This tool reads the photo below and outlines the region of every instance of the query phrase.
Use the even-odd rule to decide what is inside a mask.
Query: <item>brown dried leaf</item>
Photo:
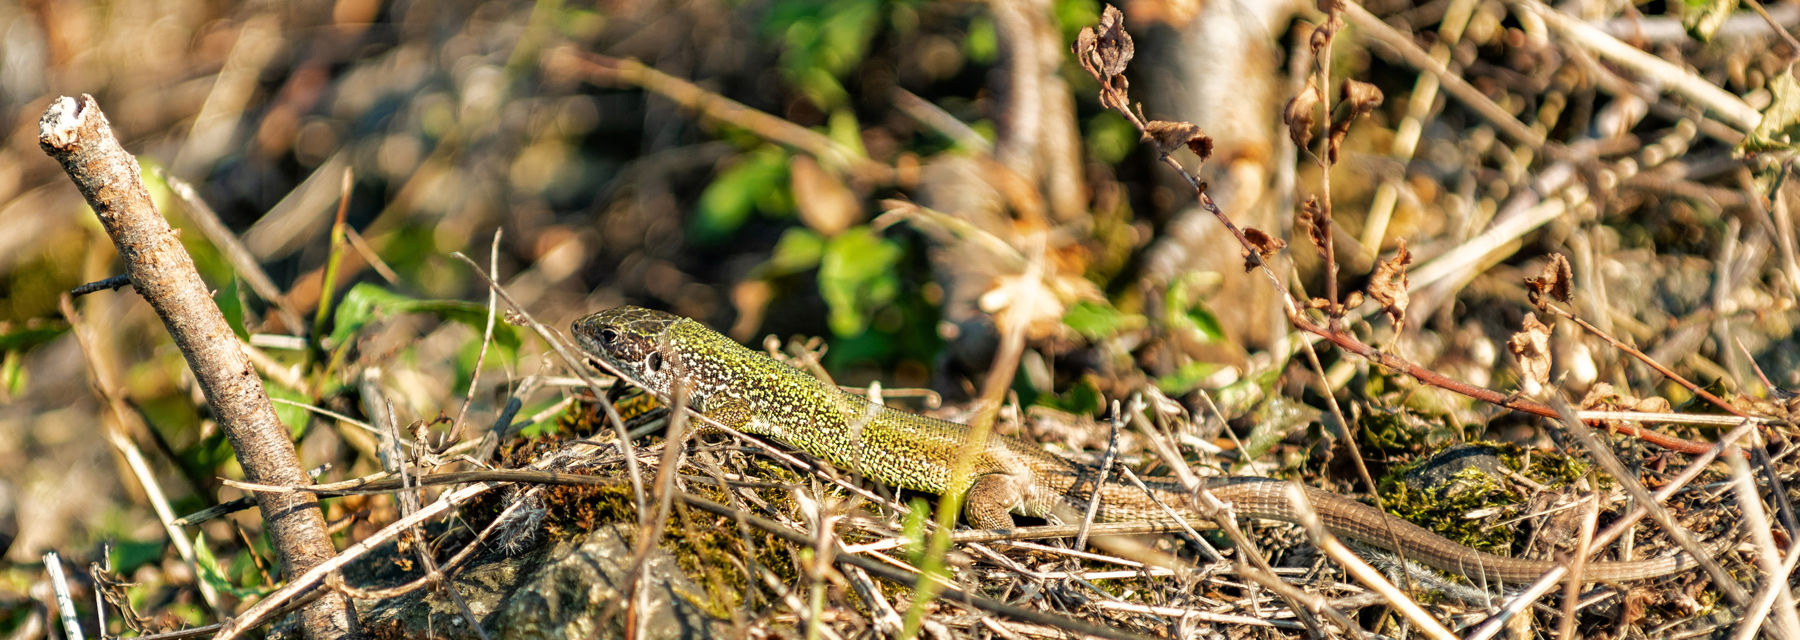
[[[1329,28],[1329,25],[1323,25],[1314,28],[1309,36],[1309,47],[1315,60],[1319,58],[1320,53],[1325,47],[1329,45],[1335,33],[1335,29]]]
[[[1385,312],[1394,324],[1396,334],[1403,330],[1410,301],[1407,268],[1413,260],[1403,238],[1398,241],[1396,254],[1391,258],[1380,261],[1371,277],[1367,294],[1382,305]]]
[[[1131,37],[1123,28],[1123,15],[1115,6],[1107,5],[1097,25],[1084,28],[1080,33],[1075,44],[1075,52],[1083,67],[1104,84],[1108,84],[1111,78],[1122,74],[1135,53],[1135,47]]]
[[[1328,147],[1328,159],[1334,165],[1337,161],[1341,144],[1353,122],[1384,102],[1382,94],[1374,85],[1354,80],[1347,80],[1341,85],[1339,107],[1334,115],[1329,134]]]
[[[1195,153],[1203,161],[1210,155],[1212,148],[1212,141],[1197,125],[1189,122],[1149,121],[1145,129],[1161,154],[1170,154],[1185,146]]]
[[[1283,120],[1287,127],[1290,138],[1299,149],[1308,149],[1313,136],[1319,101],[1315,76],[1309,76],[1306,87],[1290,99],[1284,107]]]
[[[1310,196],[1302,205],[1299,222],[1306,232],[1311,243],[1322,257],[1328,255],[1328,243],[1331,233],[1332,218],[1330,211],[1326,209],[1317,196]]]
[[[1539,386],[1548,384],[1550,378],[1551,360],[1549,342],[1551,335],[1551,328],[1538,320],[1535,313],[1527,313],[1522,323],[1522,330],[1511,337],[1508,342],[1508,348],[1519,360],[1522,373],[1527,381]]]
[[[1531,303],[1541,311],[1548,313],[1547,301],[1542,297],[1546,294],[1558,301],[1566,303],[1572,299],[1572,269],[1566,257],[1561,254],[1552,254],[1550,260],[1544,267],[1539,276],[1526,278],[1525,282],[1528,288],[1528,297]]]
[[[1340,87],[1340,101],[1349,104],[1353,112],[1353,117],[1359,117],[1368,113],[1383,103],[1384,95],[1375,85],[1351,79],[1345,81]]]
[[[1618,406],[1618,402],[1622,397],[1610,383],[1600,381],[1592,384],[1582,399],[1577,405],[1581,410],[1604,410]]]
[[[1252,259],[1252,254],[1248,252],[1244,253],[1246,271],[1252,270],[1260,264],[1264,263],[1277,252],[1286,247],[1285,241],[1269,235],[1261,230],[1251,227],[1244,227],[1244,234],[1255,253],[1256,259]]]

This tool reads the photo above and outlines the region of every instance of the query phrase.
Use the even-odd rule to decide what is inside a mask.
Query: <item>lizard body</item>
[[[994,433],[977,443],[970,427],[877,405],[772,358],[753,351],[689,318],[636,307],[617,307],[579,319],[570,327],[580,346],[661,397],[674,397],[680,385],[693,409],[726,426],[771,439],[836,466],[894,486],[941,495],[964,495],[964,518],[975,528],[1011,528],[1014,514],[1032,517],[1058,517],[1080,512],[1091,497],[1100,469],[1062,458],[1026,441]],[[1470,578],[1522,582],[1532,580],[1557,565],[1556,561],[1509,558],[1472,549],[1362,503],[1331,492],[1305,486],[1304,493],[1326,529],[1341,537],[1404,554],[1406,558]],[[1174,480],[1146,479],[1148,491],[1110,480],[1100,485],[1097,517],[1103,521],[1170,521],[1159,500],[1197,528],[1213,526],[1211,520],[1188,507],[1188,492]],[[1219,499],[1232,504],[1238,516],[1297,523],[1301,515],[1284,493],[1287,482],[1268,478],[1234,477],[1206,479],[1205,488]],[[1588,563],[1581,577],[1584,582],[1637,580],[1665,575],[1694,566],[1691,556],[1683,554],[1648,560]],[[970,456],[965,479],[952,478],[959,456]]]

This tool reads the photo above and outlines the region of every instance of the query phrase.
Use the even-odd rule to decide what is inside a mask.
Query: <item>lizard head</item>
[[[589,354],[603,360],[622,373],[655,392],[666,394],[671,392],[671,372],[665,346],[668,329],[684,319],[674,314],[632,306],[622,306],[589,315],[572,323],[571,331],[580,347]]]

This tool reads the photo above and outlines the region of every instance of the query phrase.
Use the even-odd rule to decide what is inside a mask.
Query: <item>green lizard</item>
[[[772,358],[749,349],[689,318],[630,306],[601,311],[573,322],[571,329],[581,348],[661,397],[675,397],[679,386],[693,409],[721,424],[795,448],[838,467],[894,486],[941,495],[964,495],[963,518],[973,527],[991,529],[1012,528],[1014,515],[1067,519],[1089,502],[1100,469],[1059,457],[1027,441],[995,434],[978,443],[967,426],[879,406]],[[1307,487],[1304,494],[1326,529],[1343,538],[1401,553],[1407,558],[1476,580],[1529,581],[1557,565],[1556,561],[1507,558],[1462,546],[1423,528],[1341,495]],[[1098,518],[1103,521],[1168,521],[1169,515],[1157,501],[1170,506],[1193,527],[1213,526],[1210,520],[1187,506],[1189,494],[1176,480],[1149,479],[1146,484],[1157,500],[1138,487],[1109,480],[1099,486]],[[1301,514],[1284,493],[1287,482],[1264,477],[1208,478],[1205,488],[1241,516],[1297,523]],[[1681,554],[1650,560],[1588,563],[1581,577],[1586,582],[1638,580],[1669,574],[1695,565],[1690,556]],[[967,478],[952,477],[959,456],[970,455]]]

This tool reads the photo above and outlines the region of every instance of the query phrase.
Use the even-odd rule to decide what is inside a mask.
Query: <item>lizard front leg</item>
[[[996,472],[982,475],[974,480],[964,497],[963,516],[970,526],[980,529],[1011,529],[1014,525],[1011,512],[1024,502],[1026,490],[1032,481],[1029,475]]]

